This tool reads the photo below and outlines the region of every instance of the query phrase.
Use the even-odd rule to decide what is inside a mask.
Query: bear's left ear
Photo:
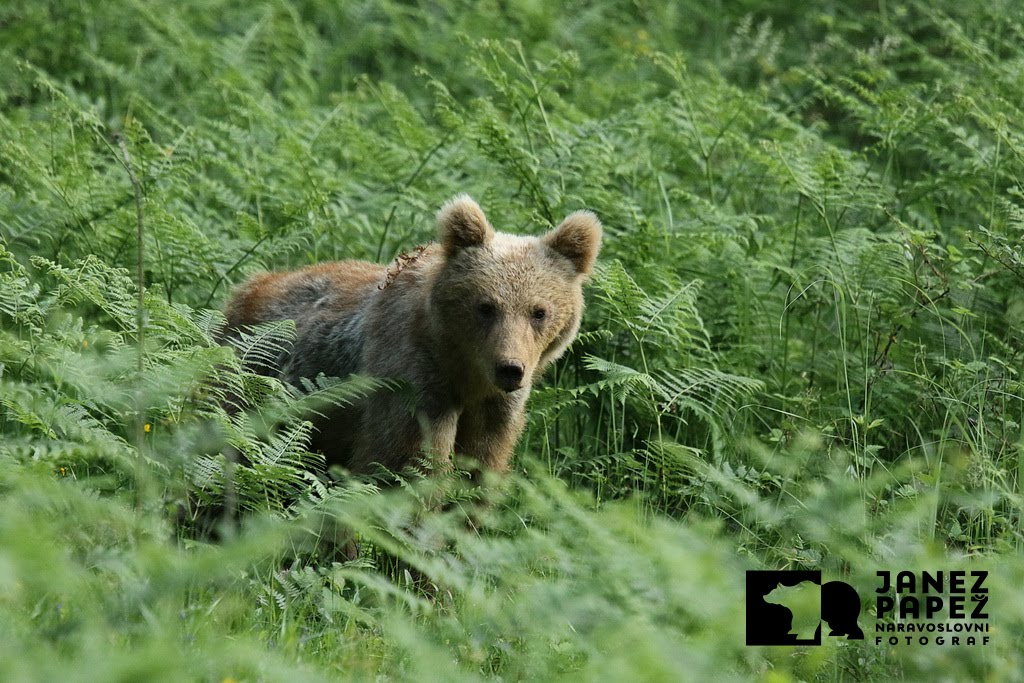
[[[592,211],[581,210],[572,213],[557,227],[542,238],[543,243],[572,262],[578,274],[590,274],[601,246],[602,228],[600,221]]]
[[[494,235],[494,231],[478,204],[466,194],[460,194],[448,201],[441,209],[437,215],[439,238],[447,255],[452,256],[461,249],[473,246],[483,246],[490,242]]]

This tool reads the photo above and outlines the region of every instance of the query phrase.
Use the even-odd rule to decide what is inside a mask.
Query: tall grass
[[[609,679],[704,680],[1019,679],[1024,666],[1022,555],[1024,248],[1021,67],[1024,14],[1016,3],[744,3],[433,3],[425,8],[401,2],[56,1],[0,6],[0,678],[10,680],[116,680]],[[580,338],[533,396],[513,475],[488,488],[482,509],[457,482],[401,480],[399,487],[328,476],[309,444],[311,410],[356,398],[379,385],[364,378],[325,378],[301,389],[245,372],[240,358],[272,360],[293,338],[289,324],[260,327],[228,349],[216,343],[220,306],[232,286],[253,272],[345,257],[384,261],[432,237],[435,208],[456,191],[474,194],[501,230],[539,234],[571,209],[590,207],[608,227]],[[842,641],[805,649],[744,647],[744,570],[812,568],[868,589],[878,568],[991,570],[993,641],[986,647],[922,648]],[[455,499],[446,512],[422,513],[435,494]],[[354,534],[362,550],[354,559],[337,551]]]

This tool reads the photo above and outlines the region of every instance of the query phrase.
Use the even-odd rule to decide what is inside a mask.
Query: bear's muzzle
[[[517,360],[504,360],[497,363],[495,369],[495,382],[497,386],[507,392],[511,392],[521,388],[525,374],[525,367],[523,363]]]

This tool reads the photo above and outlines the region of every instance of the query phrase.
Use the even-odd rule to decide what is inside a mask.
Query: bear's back
[[[367,293],[384,281],[387,268],[368,262],[350,260],[324,263],[291,271],[262,273],[252,277],[238,287],[229,301],[225,312],[229,329],[292,318],[299,325],[302,318],[321,314],[326,311],[344,315],[351,312],[366,300]]]
[[[320,264],[292,271],[257,274],[238,287],[226,307],[227,337],[243,327],[282,320],[294,320],[296,325],[296,341],[290,353],[283,357],[277,370],[283,378],[293,383],[304,377],[313,378],[320,373],[341,378],[357,371],[362,347],[362,337],[365,309],[385,277],[386,269],[380,265],[359,261],[341,261]]]

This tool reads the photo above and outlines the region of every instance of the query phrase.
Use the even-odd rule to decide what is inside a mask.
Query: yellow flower
[[[146,423],[143,428],[145,433],[150,433],[152,429],[152,425],[150,423]]]

